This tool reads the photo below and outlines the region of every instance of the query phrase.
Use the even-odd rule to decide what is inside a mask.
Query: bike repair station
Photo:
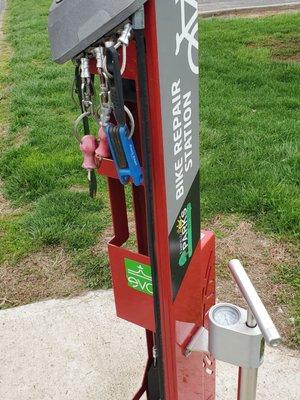
[[[258,369],[263,361],[265,342],[272,347],[280,345],[280,336],[240,262],[234,259],[228,264],[236,283],[248,305],[247,310],[228,303],[216,303],[215,250],[214,233],[200,229],[199,127],[198,0],[54,0],[49,14],[49,33],[54,61],[60,64],[72,60],[75,69],[74,90],[79,97],[80,113],[74,125],[74,133],[84,157],[83,168],[87,170],[91,196],[95,196],[97,189],[97,173],[107,179],[111,208],[114,236],[108,244],[108,249],[117,316],[145,328],[148,357],[141,385],[130,399],[167,400],[214,400],[215,395],[216,359],[235,365],[238,371],[237,396],[238,400],[252,400],[256,398]],[[129,237],[128,208],[126,202],[128,195],[127,185],[131,187],[134,210],[137,249],[136,253],[125,246]]]

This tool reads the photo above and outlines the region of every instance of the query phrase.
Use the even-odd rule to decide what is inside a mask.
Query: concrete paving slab
[[[95,400],[130,399],[130,395],[138,388],[142,378],[145,361],[144,350],[145,346],[144,333],[141,329],[126,323],[115,317],[114,303],[112,292],[96,292],[70,300],[55,300],[33,304],[0,313],[0,399],[19,400]]]
[[[5,0],[0,0],[0,31],[2,31],[3,19],[4,14],[6,6]]]
[[[218,14],[225,14],[230,12],[241,11],[270,10],[277,9],[291,9],[300,7],[300,0],[240,0],[198,0],[199,6],[199,14],[208,16]]]
[[[0,0],[0,15],[3,11],[4,13],[5,7],[5,0]]]
[[[84,296],[68,300],[54,300],[34,304],[0,312],[0,399],[11,400],[129,400],[138,388],[142,378],[146,359],[144,330],[119,319],[115,315],[113,295],[111,291],[90,292]],[[267,352],[266,361],[260,372],[258,400],[281,400],[285,398],[292,400],[298,400],[300,391],[300,360],[298,352],[283,349]],[[237,369],[220,363],[218,367],[218,400],[232,400],[236,398]]]

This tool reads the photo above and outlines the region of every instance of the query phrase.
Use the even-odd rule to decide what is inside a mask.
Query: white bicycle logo
[[[181,34],[177,33],[176,36],[176,48],[175,55],[178,56],[180,52],[183,41],[186,40],[188,44],[188,61],[192,72],[198,75],[199,73],[198,58],[197,60],[198,54],[198,4],[197,0],[179,0],[175,0],[176,5],[180,1],[181,9],[181,20],[182,30]],[[186,24],[186,5],[193,7],[195,11],[190,20]]]

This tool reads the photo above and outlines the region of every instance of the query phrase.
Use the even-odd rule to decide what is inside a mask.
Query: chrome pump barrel
[[[234,278],[240,290],[248,305],[247,322],[247,326],[250,328],[254,328],[258,325],[267,344],[272,347],[277,347],[281,342],[281,337],[264,305],[254,287],[243,266],[239,260],[234,259],[229,262],[229,267]],[[256,400],[257,384],[258,368],[248,368],[240,367],[239,371],[238,396],[237,397],[238,400]]]

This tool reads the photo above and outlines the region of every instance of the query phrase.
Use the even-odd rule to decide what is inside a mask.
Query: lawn
[[[202,171],[202,218],[206,221],[219,214],[238,214],[253,221],[257,229],[280,240],[296,244],[299,238],[300,204],[299,181],[300,80],[299,48],[300,44],[300,13],[253,19],[221,19],[201,20],[201,95],[202,145],[201,149]],[[7,62],[1,59],[0,88],[0,124],[9,124],[9,131],[1,140],[0,174],[6,196],[19,211],[12,214],[7,213],[0,216],[0,265],[15,265],[27,256],[49,246],[62,246],[70,256],[73,266],[89,288],[109,287],[107,268],[99,269],[99,265],[106,265],[105,253],[95,254],[94,248],[107,225],[109,211],[105,180],[99,178],[100,195],[94,201],[88,197],[87,190],[76,190],[86,187],[86,178],[81,166],[81,155],[71,132],[72,124],[78,112],[71,98],[73,67],[71,63],[63,66],[56,65],[51,61],[47,35],[47,14],[50,0],[26,0],[26,8],[22,0],[10,0],[5,29],[11,52],[6,49]],[[291,291],[299,289],[299,273],[285,274],[284,266],[278,271],[278,279],[291,285]],[[300,298],[293,300],[292,310],[298,316]]]
[[[300,14],[258,19],[207,20],[202,22],[202,50],[201,54],[202,76],[201,92],[202,96],[202,203],[204,217],[221,212],[239,212],[255,218],[258,226],[267,233],[276,234],[284,238],[293,240],[299,237],[299,220],[300,199],[299,192],[300,72],[300,64],[295,62],[283,61],[300,53]]]

